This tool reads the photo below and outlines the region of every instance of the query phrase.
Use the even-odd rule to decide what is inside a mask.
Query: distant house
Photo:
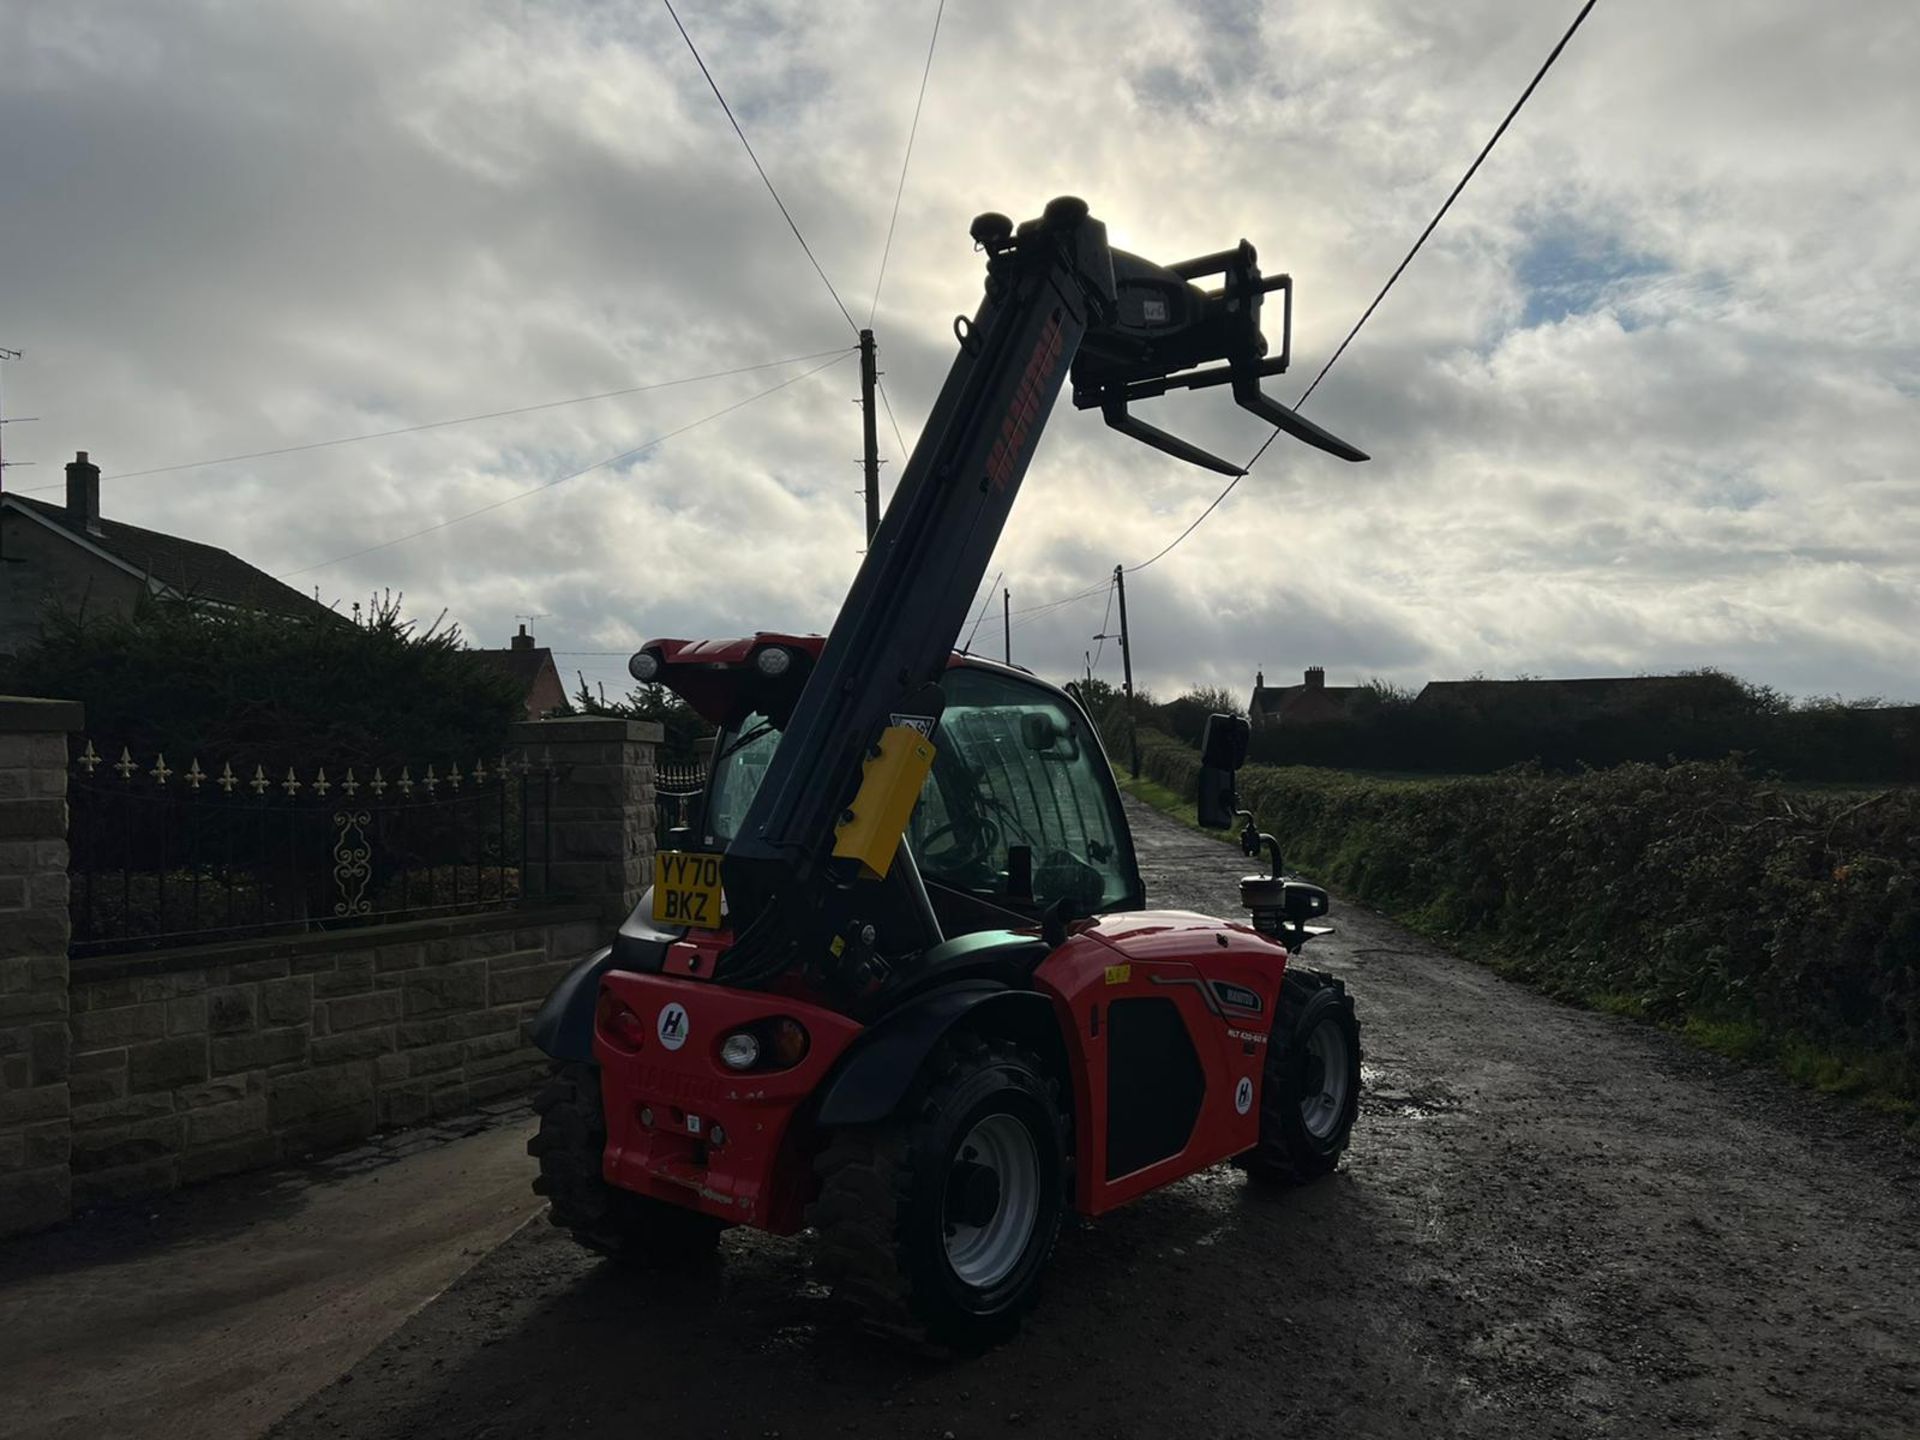
[[[1448,711],[1482,717],[1498,714],[1569,720],[1577,720],[1656,713],[1671,718],[1694,719],[1742,700],[1737,683],[1719,674],[1549,679],[1430,681],[1412,702],[1417,711]]]
[[[1256,682],[1248,704],[1248,716],[1253,726],[1321,724],[1349,719],[1355,701],[1363,692],[1363,686],[1326,686],[1324,668],[1313,665],[1304,671],[1303,683],[1290,686],[1266,686],[1263,672],[1256,672]]]
[[[191,597],[220,606],[294,616],[333,616],[334,611],[219,547],[105,518],[100,514],[99,471],[83,450],[66,468],[66,502],[64,506],[10,493],[0,495],[0,653],[11,654],[36,639],[48,603],[99,613],[126,613],[141,595]]]
[[[469,652],[477,660],[513,678],[524,696],[525,719],[540,719],[567,706],[567,697],[549,648],[537,646],[523,622],[507,649],[482,649]]]

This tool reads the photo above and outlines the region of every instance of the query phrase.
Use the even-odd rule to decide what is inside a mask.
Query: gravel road
[[[1408,1436],[1920,1436],[1920,1153],[1893,1123],[1789,1089],[1638,1024],[1553,1004],[1356,909],[1335,903],[1337,935],[1313,944],[1306,961],[1345,976],[1359,1003],[1367,1055],[1362,1120],[1343,1170],[1319,1186],[1271,1197],[1228,1168],[1205,1173],[1064,1234],[1042,1305],[1017,1341],[984,1356],[945,1364],[905,1358],[840,1328],[808,1279],[805,1242],[731,1233],[715,1273],[669,1284],[629,1282],[541,1223],[520,1233],[276,1430],[283,1436],[462,1437],[648,1433],[661,1436]],[[1239,852],[1131,806],[1152,903],[1235,915]]]

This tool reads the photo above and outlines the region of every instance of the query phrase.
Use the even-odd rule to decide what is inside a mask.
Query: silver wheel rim
[[[1350,1084],[1350,1063],[1347,1038],[1336,1017],[1330,1014],[1318,1023],[1308,1039],[1310,1092],[1302,1098],[1301,1109],[1304,1126],[1313,1138],[1323,1142],[1332,1138],[1337,1130],[1346,1109]],[[1317,1090],[1312,1087],[1316,1070],[1318,1081]]]
[[[991,1172],[998,1185],[998,1202],[990,1217],[980,1224],[969,1224],[956,1212],[951,1195],[943,1204],[942,1216],[947,1260],[955,1276],[970,1287],[985,1288],[996,1284],[1013,1271],[1027,1247],[1037,1224],[1040,1197],[1039,1160],[1036,1145],[1027,1127],[1009,1113],[987,1115],[970,1130],[953,1155],[951,1165],[970,1164]]]

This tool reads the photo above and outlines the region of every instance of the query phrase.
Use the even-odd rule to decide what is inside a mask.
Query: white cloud
[[[1920,518],[1914,73],[1920,29],[1908,6],[1606,0],[1322,391],[1312,413],[1377,457],[1354,468],[1282,442],[1189,542],[1129,582],[1141,678],[1161,690],[1324,664],[1333,679],[1653,670],[1714,663],[1789,689],[1919,697]],[[229,5],[17,0],[0,13],[0,341],[28,352],[7,374],[12,409],[46,418],[11,434],[15,484],[47,483],[78,447],[118,472],[670,378],[851,342],[847,326],[777,215],[663,10],[648,3]],[[1292,398],[1373,294],[1572,13],[1523,2],[1200,5],[951,0],[877,317],[889,390],[910,438],[951,358],[950,316],[976,306],[980,273],[965,227],[978,210],[1031,215],[1055,192],[1085,194],[1121,245],[1167,260],[1250,239],[1298,284]],[[302,577],[331,599],[389,584],[496,644],[523,611],[559,650],[617,650],[644,635],[826,625],[861,546],[853,369],[843,365],[615,466],[472,521]],[[106,484],[109,513],[228,546],[271,571],[289,571],[467,511],[634,445],[772,384],[764,373],[337,449]],[[684,5],[681,12],[847,306],[864,321],[933,7],[768,2]],[[1214,481],[1123,441],[1062,402],[998,556],[1021,610],[1100,585],[1113,564],[1151,556],[1213,497]],[[1015,656],[1060,676],[1078,670],[1103,604],[1099,594],[1020,625]],[[1160,401],[1152,419],[1234,456],[1252,453],[1264,431],[1216,391]],[[582,657],[595,675],[618,677],[618,658]]]

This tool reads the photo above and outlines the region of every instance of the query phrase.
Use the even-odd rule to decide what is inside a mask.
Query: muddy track
[[[1554,1004],[1351,907],[1335,906],[1339,933],[1310,947],[1307,962],[1345,976],[1361,1007],[1368,1087],[1354,1146],[1337,1176],[1300,1192],[1265,1196],[1224,1166],[1064,1234],[1043,1304],[1018,1341],[982,1357],[943,1365],[897,1356],[837,1326],[807,1275],[805,1243],[730,1233],[717,1271],[688,1281],[632,1282],[541,1224],[514,1238],[275,1433],[305,1436],[781,1435],[1376,1436],[1920,1436],[1920,1156],[1896,1125],[1693,1050],[1651,1028]],[[1238,852],[1131,806],[1152,903],[1234,914]]]

